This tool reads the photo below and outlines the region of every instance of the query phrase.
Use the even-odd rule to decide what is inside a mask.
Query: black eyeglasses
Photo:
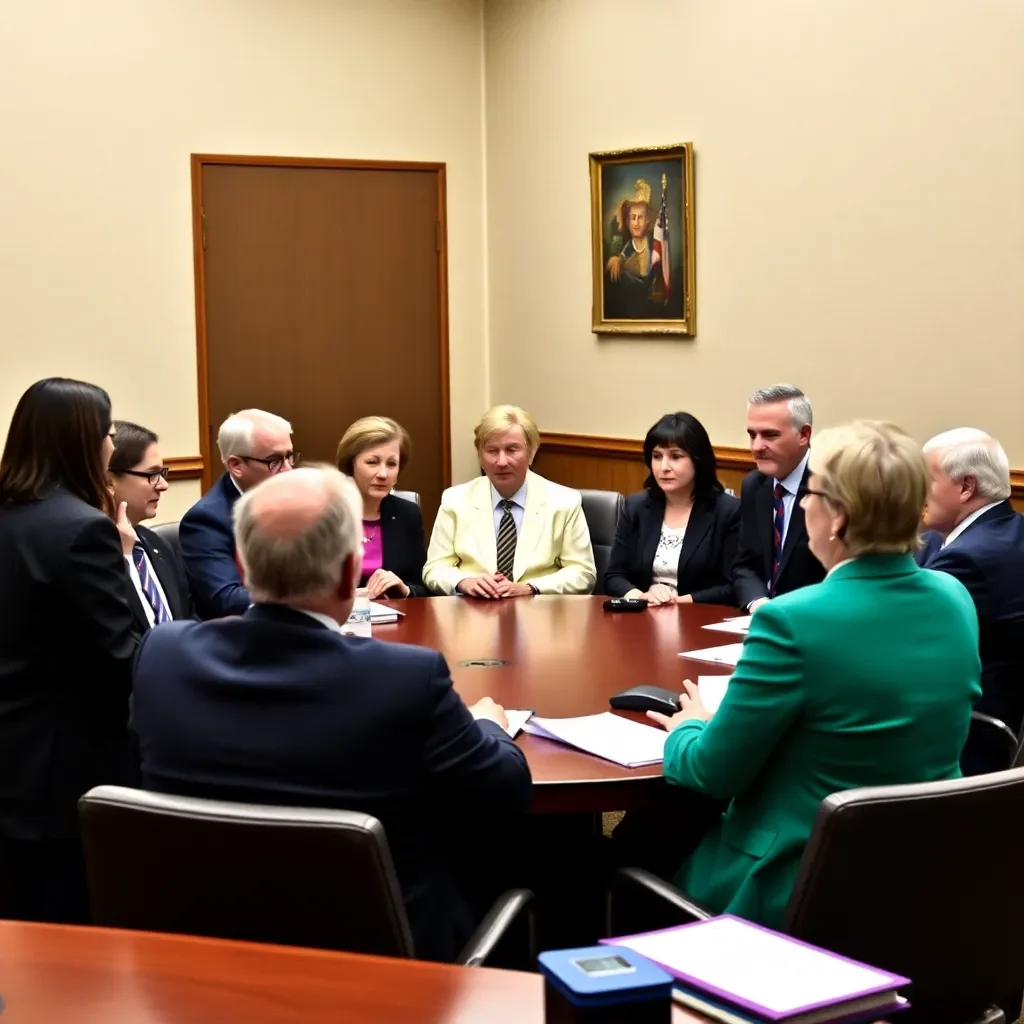
[[[831,496],[825,492],[813,489],[809,488],[804,488],[804,494],[817,496],[825,500],[830,502],[833,500]]]
[[[294,467],[296,462],[299,461],[300,455],[299,451],[291,451],[280,455],[276,455],[266,458],[247,456],[238,456],[244,461],[253,461],[265,465],[270,473],[273,474],[281,470],[285,462],[288,462],[290,466]]]
[[[159,479],[167,481],[169,472],[168,467],[161,467],[160,469],[149,471],[126,470],[114,471],[117,475],[129,475],[148,480],[151,486],[156,486]]]

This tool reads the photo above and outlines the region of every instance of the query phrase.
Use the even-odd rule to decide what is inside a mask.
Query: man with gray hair
[[[932,437],[923,448],[932,478],[924,518],[924,545],[918,556],[919,565],[953,575],[969,590],[979,618],[979,651],[982,663],[982,695],[975,710],[999,719],[1019,734],[1024,716],[1024,517],[1015,512],[1009,500],[1011,492],[1009,464],[1003,448],[987,434],[975,428],[958,428]],[[978,734],[970,739],[961,758],[961,769],[966,776],[1005,768],[1005,754],[998,741]]]
[[[801,501],[806,489],[812,422],[812,406],[804,393],[793,385],[779,384],[754,391],[748,399],[747,434],[757,469],[746,475],[741,488],[741,530],[731,577],[737,604],[751,612],[770,598],[823,580],[826,571],[809,550]]]
[[[179,530],[180,547],[197,614],[205,619],[243,613],[250,603],[250,596],[242,584],[235,558],[235,547],[232,529],[232,508],[241,495],[264,480],[291,469],[299,457],[291,442],[292,427],[285,419],[259,409],[249,409],[230,415],[221,426],[218,435],[218,446],[225,471],[212,487],[183,517]]]
[[[490,826],[510,828],[510,818],[526,812],[532,780],[523,754],[504,730],[507,720],[502,708],[486,697],[467,709],[453,688],[446,660],[437,651],[343,634],[360,576],[362,555],[362,501],[354,484],[332,467],[312,467],[274,476],[239,499],[235,509],[237,546],[253,605],[244,614],[212,622],[176,621],[149,632],[136,658],[133,685],[133,726],[139,739],[144,787],[162,792],[261,803],[342,808],[372,814],[384,825],[410,922],[418,958],[451,961],[475,924],[458,875],[449,860],[447,826],[461,821],[477,841]]]

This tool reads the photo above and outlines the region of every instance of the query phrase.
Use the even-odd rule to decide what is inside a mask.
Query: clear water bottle
[[[370,599],[367,588],[360,588],[356,590],[354,603],[349,617],[342,631],[348,635],[368,637],[372,635]]]

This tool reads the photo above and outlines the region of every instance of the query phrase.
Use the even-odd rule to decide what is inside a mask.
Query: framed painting
[[[689,142],[659,147],[590,154],[593,291],[593,331],[597,334],[696,334],[693,146]]]

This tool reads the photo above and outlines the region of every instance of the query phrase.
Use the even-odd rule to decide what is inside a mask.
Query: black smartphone
[[[648,606],[646,601],[638,599],[616,598],[612,598],[604,602],[603,609],[610,612],[640,612],[646,610]]]

